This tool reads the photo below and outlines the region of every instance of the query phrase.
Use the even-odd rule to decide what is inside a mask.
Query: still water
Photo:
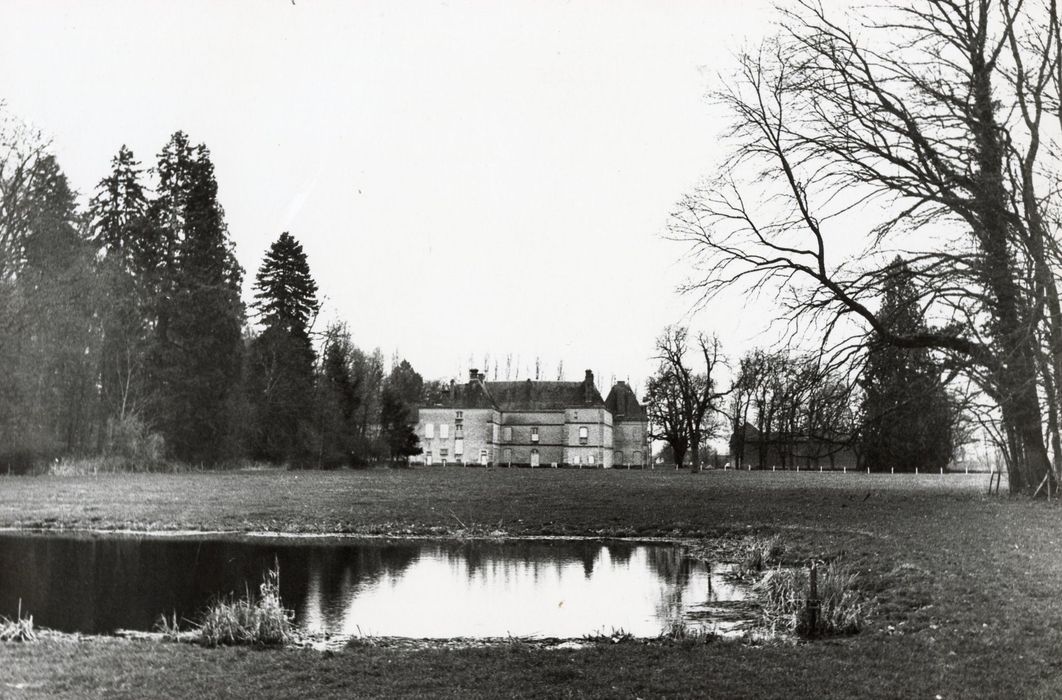
[[[256,589],[265,571],[278,562],[283,603],[295,610],[297,625],[308,632],[437,638],[527,636],[566,638],[622,630],[637,636],[655,636],[677,620],[690,627],[727,632],[742,627],[747,590],[726,577],[727,568],[690,560],[677,547],[614,542],[570,541],[458,542],[382,542],[376,541],[102,537],[0,534],[0,615],[14,616],[20,601],[37,625],[70,632],[111,633],[118,629],[151,630],[160,614],[176,612],[179,618],[195,619],[212,598]]]

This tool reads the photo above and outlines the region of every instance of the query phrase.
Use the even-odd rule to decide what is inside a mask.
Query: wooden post
[[[818,624],[818,616],[820,605],[817,590],[817,567],[816,562],[812,561],[810,565],[809,580],[810,578],[810,586],[809,597],[807,601],[807,608],[809,627],[809,635],[815,635]]]

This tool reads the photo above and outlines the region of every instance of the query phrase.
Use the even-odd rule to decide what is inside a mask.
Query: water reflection
[[[34,614],[37,625],[87,633],[108,633],[120,628],[150,630],[160,613],[174,611],[181,617],[193,619],[212,598],[255,587],[274,560],[281,566],[281,592],[286,604],[295,608],[298,625],[309,631],[349,635],[363,634],[419,637],[578,636],[621,629],[638,636],[658,635],[674,619],[705,627],[717,626],[715,611],[745,597],[746,591],[729,583],[720,567],[712,568],[688,558],[677,548],[612,542],[526,541],[495,543],[292,542],[247,540],[102,538],[0,535],[0,614],[13,615],[21,596],[23,608]]]

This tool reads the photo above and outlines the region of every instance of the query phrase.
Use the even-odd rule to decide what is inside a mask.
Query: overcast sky
[[[651,368],[652,342],[663,326],[674,321],[722,333],[730,350],[756,341],[766,319],[722,302],[690,317],[691,299],[676,296],[675,288],[688,274],[679,245],[661,239],[672,205],[719,161],[718,138],[725,125],[704,95],[730,69],[735,50],[769,32],[770,10],[760,0],[679,2],[360,2],[262,1],[189,2],[0,0],[0,94],[11,112],[45,131],[74,187],[88,196],[123,142],[147,165],[177,128],[211,149],[231,235],[250,285],[265,249],[285,229],[302,242],[325,302],[321,321],[346,320],[357,345],[407,357],[426,378],[449,378],[489,353],[504,368],[505,354],[520,358],[522,379],[540,356],[544,378],[553,379],[561,359],[569,380],[591,367],[605,384],[613,376],[640,384]]]

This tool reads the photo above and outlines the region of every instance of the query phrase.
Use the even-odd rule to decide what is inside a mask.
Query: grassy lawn
[[[781,533],[793,560],[841,554],[861,572],[866,592],[878,601],[869,629],[856,636],[797,645],[720,643],[692,647],[625,643],[578,650],[546,650],[523,644],[461,650],[357,647],[331,655],[299,650],[204,649],[192,646],[114,639],[75,642],[67,638],[0,646],[0,697],[313,697],[389,696],[516,697],[589,696],[620,697],[1062,697],[1062,511],[1057,504],[984,496],[988,476],[714,472],[705,473],[450,469],[319,473],[277,471],[83,477],[0,477],[0,525],[8,527],[386,533],[441,535],[500,530],[512,535],[722,536],[752,531]]]

